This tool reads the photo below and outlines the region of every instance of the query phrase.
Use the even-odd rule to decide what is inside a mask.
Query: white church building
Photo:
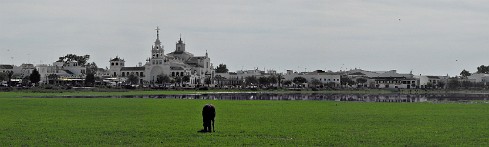
[[[147,84],[153,84],[157,82],[158,75],[166,75],[173,79],[186,76],[190,79],[187,83],[186,81],[185,84],[193,86],[198,85],[204,85],[206,78],[214,77],[214,73],[213,66],[210,62],[210,58],[208,57],[207,50],[205,56],[194,56],[193,54],[186,51],[185,44],[181,38],[177,41],[176,46],[174,51],[165,55],[164,47],[159,39],[159,28],[156,28],[157,33],[157,37],[151,49],[151,55],[143,66],[142,64],[136,67],[126,67],[124,59],[117,57],[110,60],[110,69],[107,71],[112,78],[117,78],[123,81],[130,75],[134,75],[140,78],[139,79],[140,83]]]

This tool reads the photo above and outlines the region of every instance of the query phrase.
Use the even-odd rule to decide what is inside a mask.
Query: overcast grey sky
[[[113,0],[74,1],[62,0],[40,1],[22,0],[1,0],[0,5],[0,63],[19,64],[28,62],[50,64],[59,57],[70,53],[91,55],[90,61],[96,62],[100,67],[108,66],[109,59],[118,55],[126,60],[126,65],[136,65],[150,56],[150,49],[156,37],[155,26],[161,26],[160,37],[165,47],[165,54],[173,51],[180,32],[187,45],[187,51],[199,55],[204,55],[207,49],[214,65],[225,63],[232,70],[259,68],[274,69],[280,72],[290,69],[301,71],[318,69],[335,71],[353,68],[360,68],[368,70],[388,70],[395,69],[406,74],[412,70],[414,74],[443,75],[448,74],[452,76],[464,69],[474,72],[477,66],[489,64],[489,1],[481,0],[408,0],[404,1],[378,0],[250,0],[243,1],[211,0],[204,1],[196,0],[141,0],[135,1]]]

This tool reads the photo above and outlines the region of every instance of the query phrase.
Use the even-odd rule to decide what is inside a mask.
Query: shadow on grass
[[[196,131],[199,133],[212,133],[212,131],[208,131],[201,129],[203,130]],[[215,132],[214,130],[213,132]]]

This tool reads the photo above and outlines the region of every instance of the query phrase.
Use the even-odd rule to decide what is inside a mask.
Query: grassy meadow
[[[319,101],[261,101],[207,100],[153,99],[96,98],[85,99],[81,98],[21,98],[19,93],[9,93],[1,92],[0,97],[0,146],[111,146],[115,145],[132,146],[239,146],[243,145],[260,146],[276,145],[281,146],[387,146],[446,146],[451,145],[474,146],[489,146],[489,105],[482,103],[471,104],[455,103],[374,103]],[[202,106],[207,103],[215,104],[217,111],[215,133],[197,133],[202,127],[201,112]]]

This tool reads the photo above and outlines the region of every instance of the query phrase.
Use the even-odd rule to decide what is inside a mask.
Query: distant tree
[[[64,62],[66,63],[72,61],[77,61],[79,65],[85,65],[89,59],[90,57],[90,55],[78,56],[75,54],[67,54],[67,55],[63,57],[59,57],[59,60],[56,62]]]
[[[139,77],[135,76],[137,75],[131,74],[127,77],[126,83],[127,82],[131,84],[131,85],[136,84],[140,83],[139,82]]]
[[[48,82],[52,81],[54,82],[49,84],[53,84],[58,83],[56,81],[58,80],[59,76],[55,74],[51,74],[49,75],[48,76]]]
[[[170,78],[170,84],[175,84],[175,88],[176,86],[176,79],[174,78]]]
[[[11,82],[13,75],[13,71],[7,71],[8,81],[8,85],[11,86],[12,86],[12,80]]]
[[[322,85],[322,82],[319,80],[314,78],[314,79],[311,80],[310,83],[313,87],[316,87]]]
[[[284,78],[282,74],[278,74],[276,77],[278,85],[278,87],[281,87],[282,82]]]
[[[439,81],[436,86],[439,88],[444,88],[445,84],[445,82],[441,81]]]
[[[0,81],[7,81],[8,79],[8,77],[7,73],[3,72],[0,72]]]
[[[225,64],[219,64],[215,71],[217,73],[227,73],[228,71],[228,70]]]
[[[466,78],[472,74],[468,71],[464,69],[460,74],[463,78]]]
[[[461,87],[468,88],[475,86],[473,85],[475,84],[471,82],[466,80],[463,80],[461,83]]]
[[[101,77],[97,76],[95,77],[94,78],[94,83],[95,81],[94,85],[96,85],[96,83],[102,83],[103,81],[103,79]]]
[[[341,75],[340,80],[341,85],[350,85],[350,86],[355,84],[355,81],[354,81],[348,77],[346,76],[342,76]]]
[[[331,88],[336,87],[336,83],[332,82],[329,82],[325,84],[325,86]]]
[[[210,85],[211,83],[212,85],[212,81],[211,77],[207,77],[204,79],[204,83],[207,84],[208,88]]]
[[[489,66],[486,66],[482,65],[478,67],[477,68],[477,72],[475,73],[482,73],[489,74]]]
[[[269,79],[266,77],[259,77],[258,80],[259,84],[263,86],[265,86],[269,84]]]
[[[170,77],[164,74],[160,74],[162,75],[158,75],[157,78],[157,83],[161,84],[165,84],[171,82],[171,81]]]
[[[315,70],[316,73],[325,73],[325,71],[323,70]]]
[[[95,62],[91,62],[93,63],[89,63],[86,65],[87,73],[88,74],[89,73],[96,74],[98,67]]]
[[[95,82],[95,78],[94,74],[90,72],[89,74],[88,72],[85,78],[85,85],[88,86],[93,86]]]
[[[430,82],[429,81],[426,85],[426,88],[432,88],[433,86],[434,85]]]
[[[254,76],[249,76],[245,78],[245,81],[246,85],[251,85],[258,84],[258,79]]]
[[[182,79],[183,82],[190,82],[190,76],[186,75],[188,76],[183,76]]]
[[[362,84],[362,85],[366,83],[367,81],[367,79],[363,78],[359,78],[355,80],[357,81],[355,82]]]
[[[30,75],[29,78],[29,80],[33,83],[37,85],[37,84],[40,80],[40,76],[41,76],[37,70],[38,69],[34,69]]]
[[[217,84],[221,87],[223,86],[223,81],[227,78],[220,76],[222,75],[217,75],[213,78],[216,80],[217,80]]]
[[[181,86],[183,82],[182,77],[178,76],[174,78],[175,82],[175,88],[177,85],[178,84]]]
[[[456,89],[460,87],[460,83],[458,79],[459,78],[450,78],[448,82],[448,85],[447,85],[449,89]]]
[[[268,82],[271,84],[276,84],[278,82],[277,78],[278,77],[274,75],[270,75],[268,78]]]
[[[292,83],[292,81],[288,80],[285,81],[284,80],[282,84],[288,86],[290,86]]]
[[[30,81],[30,76],[26,76],[22,78],[22,85],[28,85]],[[32,83],[34,83],[33,81]]]
[[[291,81],[294,83],[298,85],[300,85],[304,83],[307,83],[307,79],[303,77],[296,77]]]

